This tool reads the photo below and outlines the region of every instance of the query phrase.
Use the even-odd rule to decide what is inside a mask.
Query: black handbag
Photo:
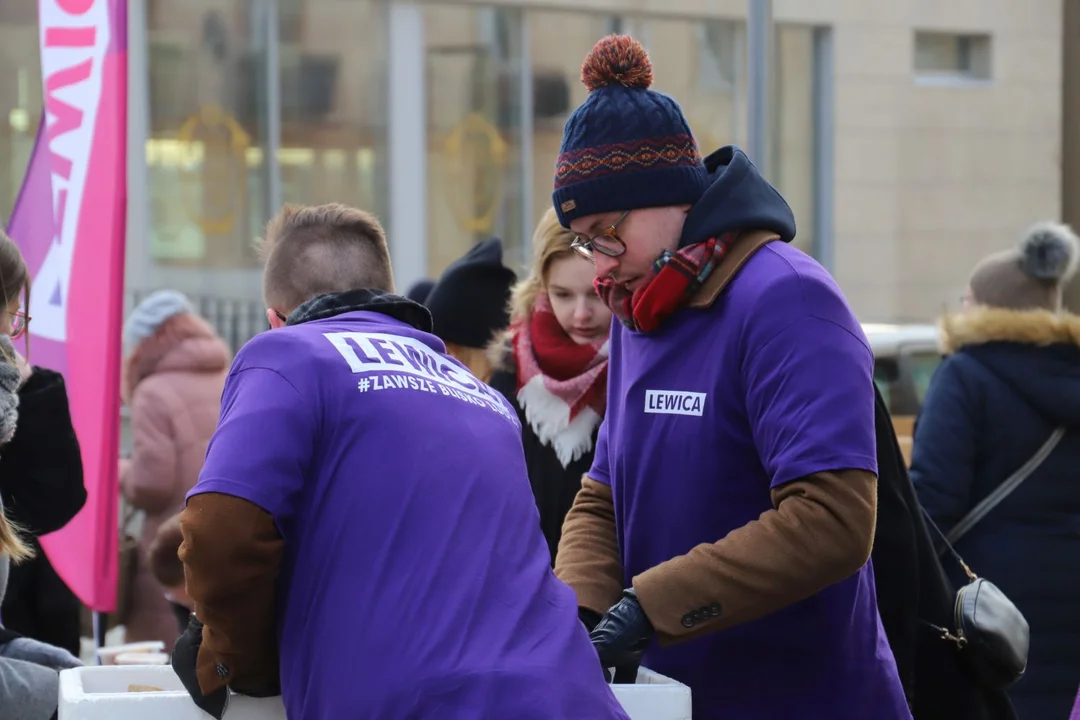
[[[953,629],[925,623],[941,634],[941,638],[956,645],[962,665],[972,678],[983,687],[998,690],[1006,688],[1021,678],[1025,672],[1028,659],[1030,631],[1028,623],[1022,613],[998,587],[988,580],[977,576],[938,530],[948,549],[960,565],[969,581],[957,591],[954,608]],[[930,524],[937,530],[931,519]]]

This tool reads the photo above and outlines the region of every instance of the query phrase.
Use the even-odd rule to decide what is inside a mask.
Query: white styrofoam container
[[[93,666],[65,670],[60,673],[59,720],[204,720],[209,717],[194,705],[170,666]],[[636,685],[611,685],[614,693],[632,720],[691,720],[691,695],[688,686],[642,668]],[[227,720],[285,720],[285,713],[280,698],[258,699],[233,694],[226,716]],[[162,688],[161,692],[128,692],[129,685],[142,685]]]
[[[60,673],[58,720],[205,720],[211,717],[197,708],[170,666],[155,665],[135,666],[113,665],[109,666],[89,666],[65,670]],[[280,698],[255,698],[235,695],[231,698],[226,720],[285,720],[285,712]],[[128,687],[133,684],[163,688],[162,692],[129,692]]]
[[[677,681],[644,668],[640,668],[635,685],[615,684],[611,686],[617,699],[632,720],[691,720],[691,691],[689,687]]]

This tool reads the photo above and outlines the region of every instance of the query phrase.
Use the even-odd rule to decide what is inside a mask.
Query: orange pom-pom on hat
[[[709,185],[709,177],[695,139],[676,100],[651,88],[654,77],[652,64],[642,43],[628,35],[610,35],[599,40],[585,58],[580,77],[590,92],[582,104],[567,118],[555,171],[553,203],[562,226],[568,227],[575,218],[636,208],[695,204]]]
[[[597,42],[585,59],[581,69],[581,80],[589,91],[615,84],[630,88],[649,89],[654,78],[652,65],[647,52],[643,45],[633,37],[625,35],[610,35]]]

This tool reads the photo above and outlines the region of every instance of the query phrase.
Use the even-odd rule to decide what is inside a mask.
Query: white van
[[[875,358],[874,379],[890,411],[905,460],[910,461],[914,420],[921,407],[932,376],[942,358],[938,345],[938,331],[934,324],[895,324],[863,323],[862,327],[869,341]]]

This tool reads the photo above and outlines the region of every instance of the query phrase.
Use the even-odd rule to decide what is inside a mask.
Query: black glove
[[[633,589],[626,589],[618,603],[609,609],[600,622],[590,634],[590,638],[597,652],[603,668],[616,668],[616,682],[632,682],[631,677],[636,677],[636,669],[655,632],[637,598],[636,593]]]
[[[601,615],[593,611],[580,606],[578,612],[580,620],[585,627],[590,634],[596,627],[602,619]]]
[[[203,623],[192,613],[186,630],[176,642],[171,659],[172,667],[196,705],[217,720],[222,720],[229,703],[229,688],[225,686],[207,695],[202,693],[197,676],[197,658],[203,639]]]

